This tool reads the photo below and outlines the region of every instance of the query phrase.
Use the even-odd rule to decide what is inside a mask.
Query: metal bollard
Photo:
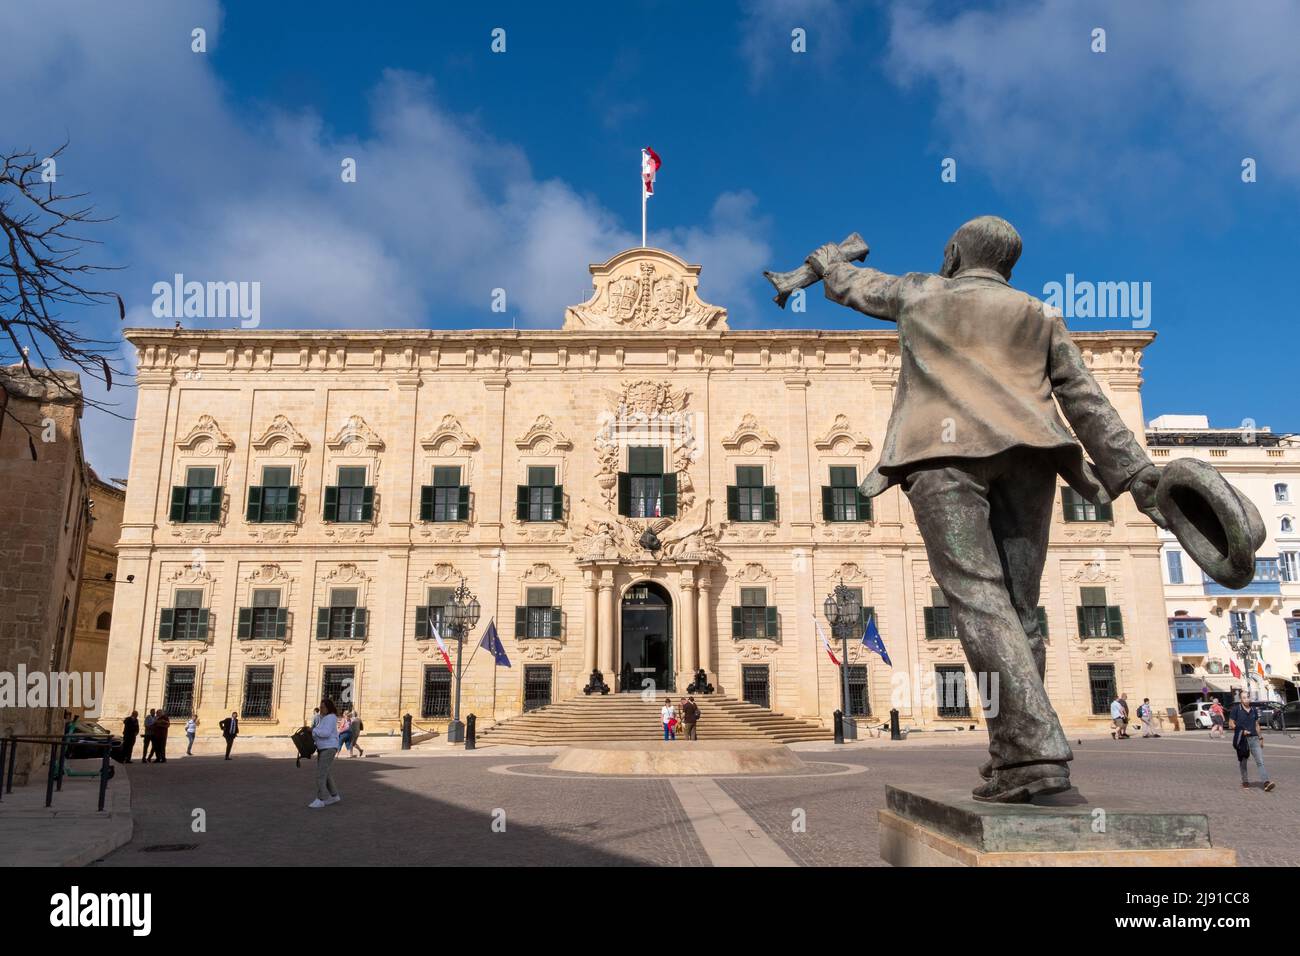
[[[476,726],[476,714],[470,713],[466,719],[466,727],[465,750],[475,750]]]
[[[899,725],[899,711],[895,708],[890,710],[890,740],[902,740]]]
[[[9,748],[8,761],[6,773],[5,788],[6,792],[12,793],[13,789],[13,781],[15,770],[17,743],[15,735],[11,734],[9,738]]]
[[[107,789],[109,777],[112,772],[111,761],[111,746],[106,746],[103,754],[100,775],[100,783],[98,801],[98,811],[103,812],[105,807]]]
[[[839,744],[844,744],[843,712],[837,709],[833,713],[834,739],[834,743]]]
[[[412,715],[408,713],[403,716],[402,723],[402,731],[401,750],[410,750],[412,746]]]
[[[0,738],[0,773],[6,765],[7,752],[10,745],[10,741],[9,737]],[[3,796],[4,788],[0,781],[0,800]]]
[[[55,776],[59,753],[59,745],[56,743],[51,743],[51,749],[49,767],[47,778],[47,784],[45,805],[48,809],[52,804],[52,800],[54,791]]]

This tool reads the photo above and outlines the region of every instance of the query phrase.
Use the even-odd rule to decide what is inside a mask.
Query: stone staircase
[[[559,702],[508,719],[478,733],[478,739],[484,743],[532,746],[552,746],[591,741],[644,741],[663,740],[660,712],[664,702],[663,694],[644,700],[640,693],[583,696]],[[791,717],[720,694],[696,696],[701,713],[697,734],[701,740],[765,740],[787,743],[803,741],[830,741],[833,732],[812,721]],[[673,694],[674,700],[679,702],[681,695]]]

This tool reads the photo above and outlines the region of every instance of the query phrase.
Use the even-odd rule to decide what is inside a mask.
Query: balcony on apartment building
[[[1205,595],[1214,596],[1257,595],[1281,595],[1282,571],[1279,559],[1275,558],[1257,558],[1255,562],[1255,576],[1251,583],[1240,589],[1228,588],[1214,581],[1207,575],[1203,575]]]
[[[1169,619],[1169,631],[1172,653],[1176,656],[1206,656],[1208,652],[1208,634],[1204,618],[1176,617]]]

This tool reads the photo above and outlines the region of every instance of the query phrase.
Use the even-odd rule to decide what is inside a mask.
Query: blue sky
[[[852,327],[877,324],[813,295],[804,314],[777,311],[760,271],[793,267],[816,245],[859,230],[872,245],[871,265],[892,272],[937,270],[946,236],[967,217],[991,212],[1012,220],[1026,241],[1013,284],[1034,294],[1072,272],[1079,280],[1150,283],[1154,347],[1146,354],[1146,413],[1207,412],[1214,424],[1300,429],[1294,407],[1292,304],[1285,292],[1300,200],[1300,62],[1289,45],[1300,32],[1300,5],[1277,2],[940,3],[755,0],[739,3],[519,4],[159,2],[45,3],[39,17],[12,3],[0,7],[0,83],[7,92],[2,146],[48,152],[66,137],[72,142],[58,172],[63,190],[89,193],[100,213],[117,217],[98,229],[102,260],[126,266],[106,281],[126,299],[129,325],[153,325],[151,285],[181,271],[188,279],[260,281],[264,328],[555,326],[591,286],[585,266],[637,241],[639,148],[650,143],[665,160],[650,207],[651,241],[702,264],[702,297],[728,307],[733,328]],[[125,475],[129,427],[92,410],[85,420],[89,460],[104,475]],[[117,318],[109,311],[77,316],[95,332],[117,335]],[[1072,329],[1128,327],[1127,320],[1074,318]],[[492,288],[507,289],[509,312],[490,312]],[[357,159],[357,183],[340,181],[342,157]],[[208,52],[191,52],[193,28],[207,29]],[[1242,183],[1242,158],[1256,160],[1258,181]],[[506,30],[506,52],[491,52],[491,30]],[[791,51],[793,29],[806,30],[807,53]],[[956,183],[940,179],[944,158],[957,160]],[[1106,52],[1090,50],[1095,27],[1106,29]]]

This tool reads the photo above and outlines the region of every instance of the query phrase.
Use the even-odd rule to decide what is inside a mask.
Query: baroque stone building
[[[81,586],[75,617],[75,628],[68,669],[79,674],[105,674],[114,595],[118,586],[133,586],[133,582],[118,582],[116,578],[117,555],[116,549],[121,530],[121,521],[125,498],[125,489],[103,480],[91,469],[89,473],[89,504],[91,520],[86,542]],[[92,716],[97,715],[86,701],[80,710]]]
[[[981,718],[975,688],[904,497],[895,488],[868,503],[855,490],[874,462],[891,407],[898,369],[897,334],[891,331],[730,330],[725,311],[698,295],[699,269],[664,251],[638,247],[592,267],[594,294],[566,311],[562,329],[355,331],[129,331],[139,359],[139,403],[119,552],[119,577],[134,573],[137,586],[119,588],[112,622],[107,715],[162,705],[179,714],[196,709],[209,728],[223,712],[242,711],[244,733],[284,734],[305,722],[322,693],[349,694],[371,730],[394,728],[407,711],[424,727],[446,723],[450,677],[434,640],[447,592],[463,578],[484,608],[465,656],[493,619],[513,667],[478,652],[465,673],[464,710],[488,722],[583,692],[596,669],[609,687],[686,689],[699,668],[721,692],[826,722],[840,703],[840,674],[823,649],[814,617],[837,582],[860,590],[892,656],[892,669],[854,641],[849,653],[852,707],[886,720],[891,705],[914,727],[968,726]],[[1048,632],[1048,688],[1066,724],[1104,723],[1115,688],[1172,707],[1174,697],[1155,528],[1126,498],[1102,510],[1067,497],[1060,503],[1040,612]],[[1127,423],[1141,436],[1140,363],[1150,332],[1078,334],[1083,353]],[[963,701],[941,691],[968,680]]]

